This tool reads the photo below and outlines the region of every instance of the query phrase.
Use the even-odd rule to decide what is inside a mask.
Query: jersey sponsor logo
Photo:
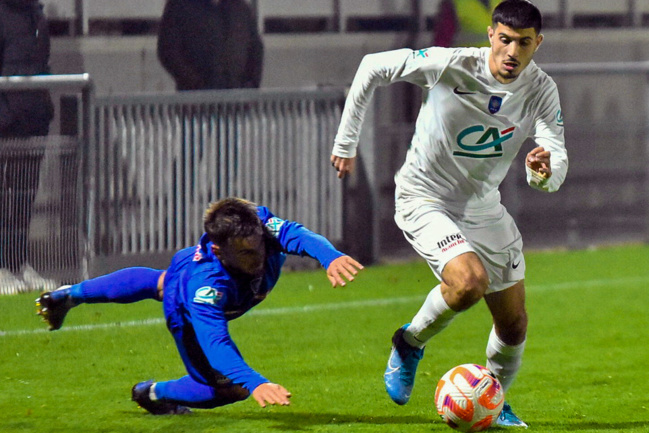
[[[270,232],[274,237],[278,237],[279,235],[280,229],[285,222],[286,221],[276,217],[271,217],[265,224],[265,225]]]
[[[491,114],[496,114],[500,109],[502,105],[502,98],[497,96],[491,96],[491,97],[489,101],[488,108]]]
[[[474,158],[488,158],[501,157],[503,154],[503,143],[513,137],[515,127],[510,127],[500,131],[494,127],[487,127],[483,125],[475,125],[467,128],[459,133],[456,140],[457,144],[462,150],[454,151],[452,155]]]
[[[564,121],[561,108],[559,109],[556,114],[556,120],[557,126],[563,127],[564,125]]]
[[[458,234],[448,235],[442,240],[437,242],[437,246],[441,249],[442,252],[445,252],[454,247],[465,243],[466,241],[462,233],[456,233]]]
[[[200,288],[195,292],[195,296],[193,300],[195,303],[199,303],[211,305],[215,305],[223,297],[223,293],[209,286],[205,286]]]
[[[476,92],[466,91],[460,90],[460,86],[456,86],[453,91],[456,95],[469,95],[476,94]]]

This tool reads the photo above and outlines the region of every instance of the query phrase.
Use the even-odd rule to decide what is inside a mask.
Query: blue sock
[[[163,271],[149,268],[138,267],[127,268],[102,276],[88,280],[70,287],[70,295],[72,302],[76,305],[83,303],[131,303],[146,299],[157,299],[158,292],[157,287],[158,280]]]
[[[155,386],[155,393],[157,398],[170,400],[189,407],[208,408],[215,407],[212,403],[218,397],[215,391],[212,387],[197,382],[187,375],[179,379],[165,382],[157,382]]]

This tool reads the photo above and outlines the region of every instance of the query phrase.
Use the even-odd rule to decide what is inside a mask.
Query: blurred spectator
[[[442,0],[439,7],[435,23],[433,45],[443,47],[489,46],[489,41],[487,37],[487,27],[491,25],[491,14],[501,0]]]
[[[34,144],[28,137],[48,135],[54,109],[48,90],[32,91],[13,91],[0,93],[0,142],[0,186],[0,288],[11,293],[26,290],[49,289],[56,282],[41,278],[27,262],[29,229],[33,203],[38,189],[40,166],[44,153],[43,144]],[[0,75],[7,76],[49,74],[50,44],[48,26],[41,4],[36,0],[0,0]],[[24,282],[15,275],[21,270]]]
[[[263,62],[263,44],[257,29],[257,23],[252,9],[246,0],[168,0],[161,20],[158,38],[158,56],[162,64],[175,80],[177,90],[256,88],[260,86]]]

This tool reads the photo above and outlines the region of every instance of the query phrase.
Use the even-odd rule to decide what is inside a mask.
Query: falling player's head
[[[251,276],[258,276],[263,273],[266,256],[266,245],[268,234],[258,215],[256,205],[246,200],[238,198],[227,198],[210,204],[204,215],[204,229],[213,245],[212,250],[225,268],[236,274],[243,274]]]

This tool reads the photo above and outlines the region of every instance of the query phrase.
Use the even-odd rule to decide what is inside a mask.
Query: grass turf
[[[484,350],[491,323],[483,302],[458,317],[450,327],[432,340],[420,365],[411,402],[403,408],[392,403],[384,391],[382,377],[394,329],[411,319],[435,281],[426,264],[418,262],[369,267],[347,288],[331,289],[322,271],[286,273],[267,300],[245,316],[230,323],[231,332],[247,362],[271,380],[287,387],[293,394],[291,407],[259,408],[253,399],[213,410],[195,410],[193,415],[152,417],[130,401],[131,385],[144,379],[167,380],[184,375],[184,369],[162,320],[161,306],[152,300],[130,305],[84,305],[72,310],[61,331],[49,332],[34,314],[33,294],[0,297],[0,432],[15,432],[444,432],[451,431],[437,417],[432,400],[437,379],[452,366],[468,362],[485,363]],[[649,327],[649,246],[638,245],[585,251],[527,253],[527,305],[530,318],[528,339],[523,368],[507,399],[519,415],[530,424],[530,430],[542,432],[649,432],[649,371],[647,367]]]

